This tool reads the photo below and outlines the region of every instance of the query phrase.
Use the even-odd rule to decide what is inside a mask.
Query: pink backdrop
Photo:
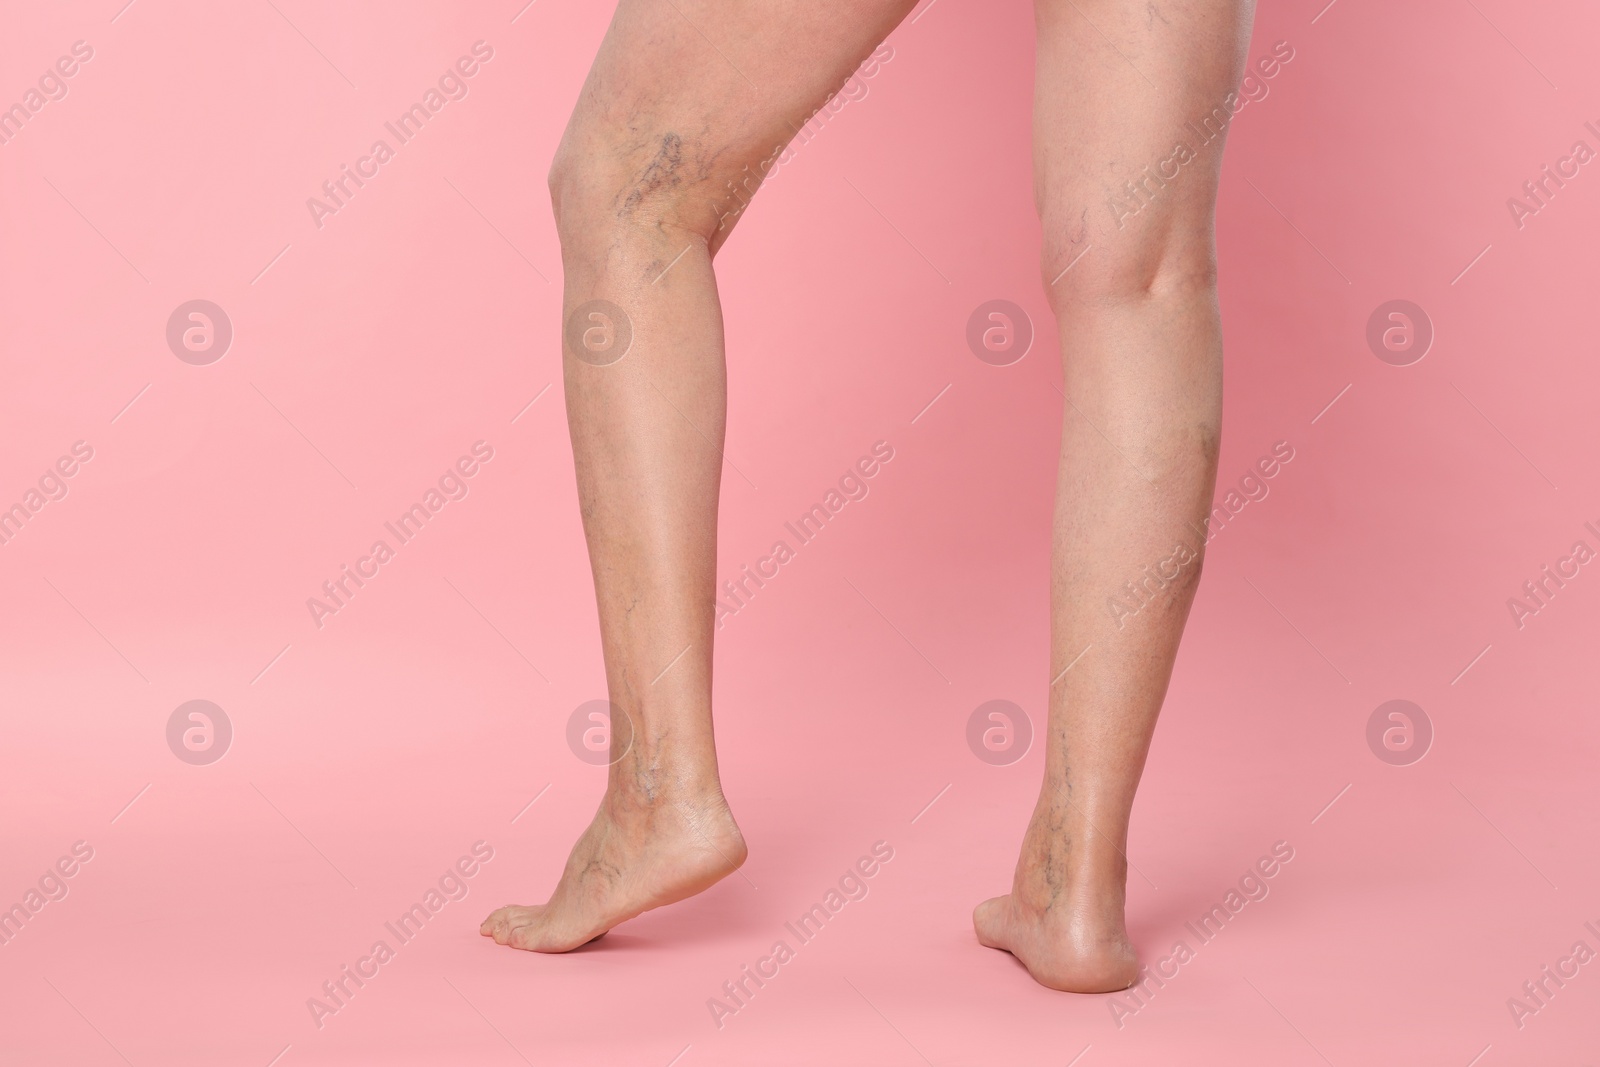
[[[1040,724],[1045,694],[1048,518],[1061,403],[1054,332],[1037,277],[1029,144],[1030,7],[936,0],[893,34],[891,57],[777,174],[721,258],[732,378],[720,572],[732,579],[880,440],[895,458],[721,630],[716,708],[726,788],[753,849],[746,869],[698,899],[630,923],[587,951],[556,959],[494,948],[475,928],[492,906],[545,898],[605,776],[565,743],[571,711],[604,691],[558,378],[559,262],[542,176],[610,11],[568,0],[420,4],[83,0],[7,11],[0,105],[22,104],[0,147],[0,506],[22,505],[0,549],[4,740],[0,747],[0,905],[23,904],[0,949],[0,1060],[21,1064],[1055,1064],[1572,1064],[1594,1062],[1600,1007],[1594,698],[1600,583],[1572,548],[1600,548],[1592,284],[1600,182],[1571,146],[1600,147],[1595,12],[1574,0],[1527,8],[1507,0],[1280,0],[1260,8],[1251,58],[1284,40],[1294,53],[1232,129],[1218,216],[1228,360],[1223,488],[1284,441],[1294,456],[1217,535],[1134,818],[1130,929],[1149,963],[1191,950],[1143,1000],[1050,993],[972,938],[971,905],[1005,888],[1042,765],[1037,747],[1005,766],[978,760],[965,739],[974,708],[1004,698]],[[855,899],[731,1015],[707,1007],[875,842],[893,853]],[[306,604],[482,441],[430,522],[318,626]],[[966,344],[967,316],[993,298],[1019,303],[1038,330],[1030,354],[1008,367],[980,363]],[[1371,349],[1367,320],[1391,299],[1418,304],[1435,334],[1421,361]],[[1293,853],[1209,941],[1190,929],[1275,847]],[[384,130],[482,41],[425,130],[400,146]],[[168,344],[168,319],[195,299],[222,309],[233,337],[219,360],[221,332]],[[386,928],[466,856],[426,925],[404,942]],[[223,710],[193,754],[169,720],[193,699]],[[306,207],[344,164],[371,175],[335,214]],[[346,965],[370,975],[333,1015],[306,1006]],[[1536,214],[1507,207],[1548,164],[1569,174]],[[1409,700],[1411,735],[1368,744],[1375,709]],[[1522,590],[1547,565],[1569,575],[1536,602]],[[380,136],[394,158],[360,164]]]

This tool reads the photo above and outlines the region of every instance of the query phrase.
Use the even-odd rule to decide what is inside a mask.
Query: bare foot
[[[1139,966],[1135,950],[1127,936],[1123,911],[1126,867],[1120,854],[1104,855],[1103,839],[1094,842],[1101,854],[1093,858],[1072,856],[1072,841],[1056,847],[1036,817],[1025,839],[1011,894],[986,900],[974,908],[973,923],[980,944],[1012,953],[1039,983],[1057,990],[1082,993],[1116,992],[1130,987],[1138,978]]]
[[[1120,919],[1114,924],[1098,923],[1082,917],[1064,917],[1054,910],[1040,911],[1018,902],[1015,894],[988,899],[975,908],[973,919],[979,942],[987,947],[1002,949],[1015,956],[1038,982],[1052,989],[1082,993],[1116,992],[1131,987],[1139,975],[1136,954],[1123,929]]]
[[[554,894],[545,905],[503,907],[490,914],[479,930],[500,944],[526,950],[557,953],[575,949],[640,913],[697,895],[741,866],[747,855],[746,846],[721,793],[701,800],[629,799],[609,790],[592,822],[575,844]]]

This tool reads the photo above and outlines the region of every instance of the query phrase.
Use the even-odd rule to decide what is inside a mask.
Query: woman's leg
[[[1137,960],[1125,930],[1126,841],[1131,807],[1199,574],[1204,539],[1196,532],[1210,509],[1220,431],[1222,355],[1215,277],[1213,218],[1225,127],[1239,82],[1253,13],[1253,0],[1036,0],[1038,51],[1035,100],[1036,194],[1044,232],[1044,277],[1060,331],[1066,399],[1053,540],[1052,668],[1044,784],[1023,843],[1011,894],[979,904],[973,919],[981,943],[1010,951],[1047,987],[1084,992],[1124,989],[1137,978]]]
[[[713,739],[711,697],[716,525],[725,417],[723,326],[711,261],[776,154],[909,11],[915,0],[792,0],[754,5],[727,0],[621,0],[556,155],[549,178],[565,271],[564,379],[580,501],[596,591],[610,700],[631,718],[632,730],[613,730],[614,762],[598,812],[575,846],[547,905],[497,909],[481,928],[500,943],[538,951],[569,951],[646,910],[696,894],[732,872],[745,860],[746,847],[721,792]]]

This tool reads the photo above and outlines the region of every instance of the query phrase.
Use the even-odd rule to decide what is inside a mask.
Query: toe
[[[974,930],[981,945],[992,948],[1009,949],[1009,940],[1006,935],[1006,919],[1009,903],[1009,897],[1003,896],[985,900],[974,908],[973,919]]]
[[[529,909],[510,904],[495,910],[480,924],[480,934],[491,937],[501,944],[505,944],[512,928],[518,924],[519,914]]]
[[[561,952],[568,951],[577,945],[565,941],[556,929],[557,918],[546,914],[535,913],[527,916],[513,927],[506,942],[512,948],[538,952]]]
[[[514,948],[537,952],[556,953],[568,952],[603,936],[605,931],[592,934],[585,930],[577,930],[571,926],[570,917],[550,912],[546,909],[539,913],[528,915],[525,920],[515,924],[505,943]]]
[[[497,943],[503,945],[513,944],[513,938],[517,932],[535,921],[543,909],[539,907],[512,907],[506,909],[494,928],[492,934]]]

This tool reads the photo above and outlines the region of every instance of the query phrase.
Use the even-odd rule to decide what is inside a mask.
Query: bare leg
[[[1082,993],[1123,989],[1137,979],[1137,960],[1125,929],[1126,842],[1131,807],[1200,571],[1203,538],[1195,532],[1210,508],[1220,431],[1222,359],[1212,224],[1223,140],[1202,143],[1207,115],[1217,129],[1238,84],[1253,11],[1253,0],[1036,0],[1038,51],[1035,110],[1037,200],[1045,232],[1043,273],[1061,336],[1066,397],[1053,541],[1052,678],[1078,660],[1050,689],[1045,781],[1024,840],[1010,895],[980,903],[973,918],[981,943],[1011,951],[1045,986]]]
[[[914,0],[790,0],[753,6],[726,0],[620,0],[549,175],[565,270],[565,317],[600,299],[621,311],[583,320],[564,345],[564,377],[579,493],[595,584],[610,699],[632,718],[632,744],[612,766],[599,812],[575,846],[548,905],[497,909],[482,925],[482,933],[517,948],[558,952],[573,949],[639,913],[696,894],[738,868],[746,846],[722,795],[713,740],[711,698],[716,522],[724,431],[725,377],[722,324],[712,260],[772,159],[912,7]],[[632,345],[619,361],[606,347],[625,320]],[[594,352],[572,340],[591,327]],[[613,729],[616,756],[627,731]]]

